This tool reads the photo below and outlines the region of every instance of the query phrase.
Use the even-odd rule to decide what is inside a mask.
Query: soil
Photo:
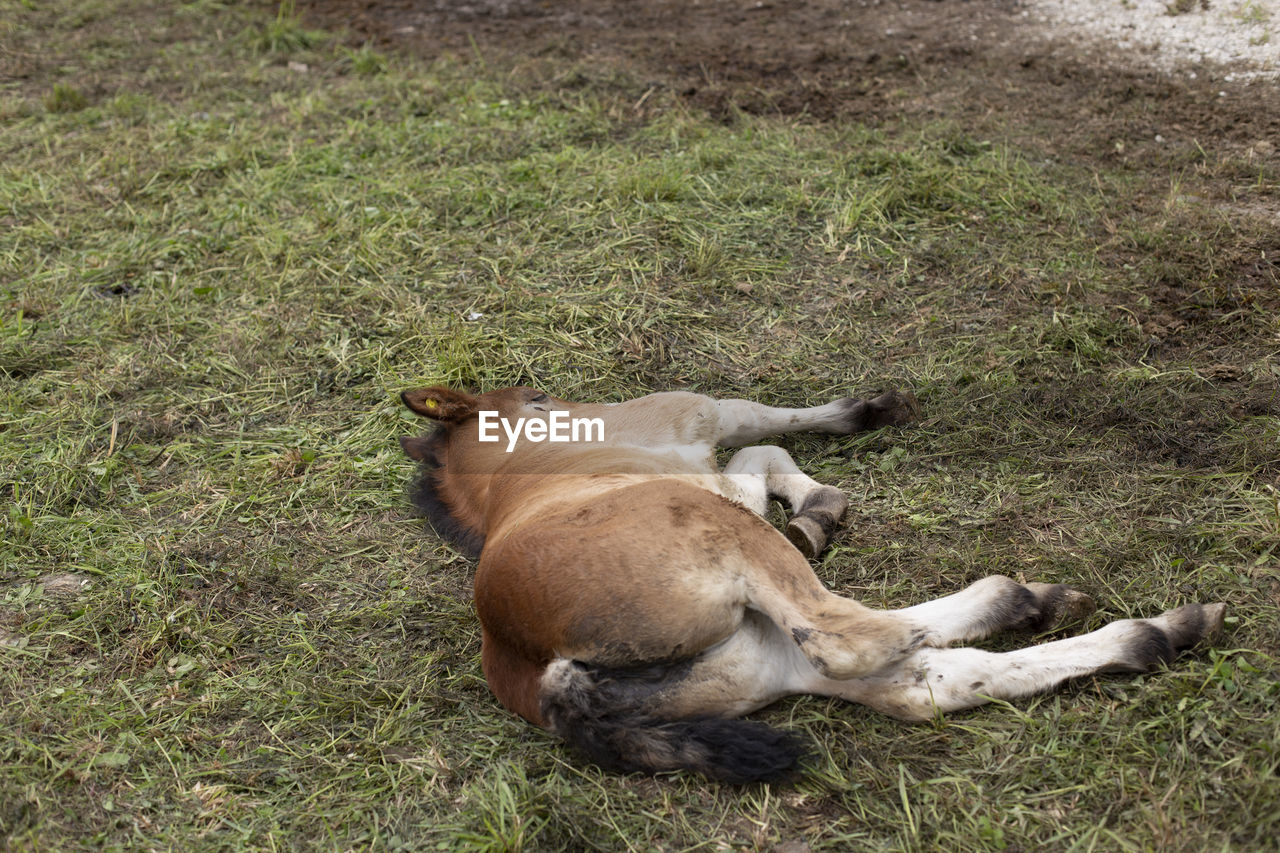
[[[1181,251],[1164,245],[1166,273],[1145,294],[1135,293],[1128,311],[1149,337],[1150,359],[1176,355],[1202,364],[1212,387],[1185,400],[1103,401],[1089,426],[1130,436],[1135,454],[1192,466],[1221,464],[1221,431],[1244,416],[1280,412],[1274,377],[1248,381],[1240,365],[1274,351],[1274,333],[1257,326],[1280,307],[1280,84],[1234,66],[1188,65],[1174,52],[1159,55],[1051,30],[1034,0],[304,0],[300,10],[313,23],[386,51],[407,51],[430,61],[446,55],[504,73],[535,88],[610,90],[611,99],[638,116],[678,99],[732,123],[740,112],[873,125],[951,123],[967,135],[1008,142],[1034,158],[1131,177],[1138,192],[1113,216],[1157,223],[1179,218],[1168,208],[1173,183],[1211,215],[1169,224],[1190,235],[1206,232],[1208,223],[1230,221],[1232,228],[1215,228],[1207,255],[1192,237]],[[1141,263],[1144,248],[1111,246],[1105,253],[1116,266]],[[1175,410],[1182,405],[1178,431],[1148,413]],[[1100,15],[1112,7],[1080,1],[1077,15]]]
[[[612,75],[636,82],[636,102],[664,89],[729,121],[736,111],[879,123],[920,116],[960,122],[970,133],[984,133],[1037,147],[1052,157],[1096,159],[1172,157],[1185,146],[1275,158],[1280,147],[1280,86],[1273,80],[1231,81],[1233,68],[1203,66],[1172,72],[1149,67],[1151,57],[1047,30],[1022,0],[302,0],[299,8],[315,25],[348,30],[352,39],[433,58],[447,54],[536,76],[540,67],[577,67],[596,80]]]
[[[1230,292],[1221,298],[1205,286],[1206,260],[1194,256],[1165,258],[1170,274],[1129,308],[1160,351],[1202,350],[1211,361],[1236,360],[1275,348],[1266,330],[1216,322],[1226,313],[1248,305],[1280,309],[1280,83],[1227,66],[1179,64],[1176,58],[1049,28],[1035,0],[301,0],[298,9],[312,25],[347,33],[350,42],[434,60],[446,56],[504,73],[534,88],[603,90],[638,117],[676,98],[732,123],[739,113],[778,115],[802,121],[858,122],[879,127],[935,121],[952,124],[967,136],[1010,143],[1028,155],[1084,170],[1132,176],[1137,208],[1113,213],[1163,225],[1174,185],[1199,206],[1201,219],[1175,224],[1189,234],[1203,233],[1207,222],[1232,222],[1229,230],[1216,227],[1209,263]],[[1141,247],[1109,247],[1108,260],[1122,266],[1145,259]]]

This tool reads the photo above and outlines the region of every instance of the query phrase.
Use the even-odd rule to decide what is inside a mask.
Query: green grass
[[[1280,421],[1274,348],[1280,293],[1251,221],[1196,202],[1198,182],[1243,173],[1242,197],[1276,187],[1276,174],[1222,154],[1179,176],[1123,173],[1055,163],[942,123],[870,129],[743,117],[728,127],[654,95],[642,110],[610,80],[569,91],[450,63],[427,67],[311,33],[294,17],[208,3],[148,7],[104,1],[12,6],[12,33],[39,59],[32,76],[0,89],[0,519],[0,829],[12,849],[762,849],[802,839],[814,850],[1261,849],[1280,831],[1277,647]],[[873,604],[898,606],[943,594],[988,573],[1073,583],[1102,602],[1092,626],[1193,600],[1230,602],[1229,630],[1219,644],[1145,677],[1084,680],[1059,694],[910,727],[835,701],[797,697],[758,716],[805,732],[816,748],[809,771],[792,786],[740,790],[681,775],[652,779],[603,775],[500,708],[483,686],[468,564],[408,514],[398,435],[420,429],[395,399],[401,388],[438,381],[487,388],[522,382],[581,399],[614,400],[671,387],[794,405],[893,385],[918,391],[927,417],[911,430],[839,439],[800,436],[784,442],[809,471],[853,495],[851,521],[817,570],[830,586]]]

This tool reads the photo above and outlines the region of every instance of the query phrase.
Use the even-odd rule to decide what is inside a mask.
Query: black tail
[[[552,663],[543,679],[542,711],[551,728],[595,764],[612,771],[653,773],[683,769],[734,784],[785,780],[793,775],[806,751],[796,735],[757,722],[711,717],[668,720],[643,709],[645,696],[654,696],[658,683],[667,679],[650,668],[643,672],[622,673],[591,668],[575,662],[564,660]]]

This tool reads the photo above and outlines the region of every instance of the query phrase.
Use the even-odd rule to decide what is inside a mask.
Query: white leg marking
[[[1028,594],[1023,586],[1009,578],[1001,576],[990,576],[974,583],[960,592],[910,607],[891,611],[909,619],[929,632],[926,642],[932,646],[944,646],[957,642],[965,642],[983,638],[1009,625],[1002,623],[1001,617],[1009,608],[1027,601]]]
[[[825,487],[802,472],[784,449],[774,446],[757,446],[743,449],[736,453],[725,468],[723,473],[736,481],[744,483],[744,491],[754,498],[762,487],[770,495],[780,497],[794,510],[798,510],[807,495]],[[760,509],[744,500],[739,501],[761,514],[765,512],[767,501],[760,501]]]
[[[1181,631],[1181,641],[1193,643],[1221,628],[1223,605],[1193,606],[1204,616],[1188,620],[1185,607],[1169,611],[1156,618],[1117,621],[1091,633],[1004,653],[994,653],[972,648],[924,648],[871,676],[844,681],[815,678],[811,690],[860,702],[892,716],[913,720],[928,719],[936,713],[973,707],[994,699],[1008,700],[1041,693],[1073,678],[1110,671],[1144,671],[1164,658]],[[1163,650],[1157,651],[1160,645],[1151,641],[1164,638]],[[1189,622],[1196,626],[1188,635]]]
[[[836,401],[817,407],[797,409],[771,407],[749,401],[733,399],[716,401],[719,423],[718,444],[722,446],[743,446],[769,436],[787,432],[808,431],[842,433],[847,431],[849,404],[844,401]]]

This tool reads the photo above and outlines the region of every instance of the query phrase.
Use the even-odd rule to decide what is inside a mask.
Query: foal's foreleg
[[[895,717],[913,720],[927,719],[938,713],[973,707],[994,699],[1009,700],[1040,693],[1075,677],[1108,672],[1142,672],[1172,660],[1178,653],[1219,632],[1223,623],[1225,604],[1188,604],[1151,619],[1120,620],[1091,633],[1004,653],[994,653],[972,648],[921,648],[902,661],[870,676],[844,681],[825,680],[814,686],[815,691],[853,700]]]
[[[918,416],[919,408],[914,396],[907,392],[889,391],[869,400],[846,398],[812,408],[776,408],[740,399],[717,400],[718,428],[717,445],[730,447],[751,444],[767,436],[790,432],[810,431],[839,434],[848,434],[909,422]]]
[[[777,496],[789,505],[793,513],[786,529],[787,538],[807,557],[814,557],[823,550],[844,514],[849,501],[840,489],[819,483],[802,472],[784,449],[774,446],[747,447],[734,455],[724,470],[740,491],[735,498],[762,516],[766,513],[768,496]]]

